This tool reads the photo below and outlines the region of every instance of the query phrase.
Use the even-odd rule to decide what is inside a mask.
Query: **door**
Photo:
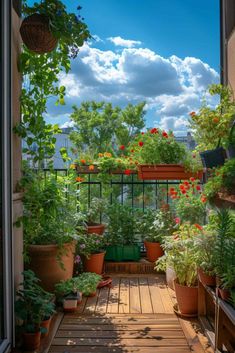
[[[0,353],[8,351],[11,345],[13,328],[12,321],[13,294],[12,279],[12,246],[11,241],[12,235],[11,218],[11,0],[1,0],[0,5],[1,32],[0,35],[0,96],[0,137]]]

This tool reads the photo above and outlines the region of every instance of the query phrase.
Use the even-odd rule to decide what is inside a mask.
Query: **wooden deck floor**
[[[174,314],[172,305],[174,300],[172,295],[173,291],[169,290],[165,283],[164,276],[160,275],[129,275],[117,276],[116,274],[113,278],[113,284],[112,288],[102,288],[96,297],[84,298],[76,313],[64,315],[61,321],[57,331],[51,343],[49,353],[125,353],[133,352],[150,353],[183,353],[194,352],[201,353],[208,352],[212,353],[212,350],[205,350],[193,328],[189,326],[189,322],[180,319]]]

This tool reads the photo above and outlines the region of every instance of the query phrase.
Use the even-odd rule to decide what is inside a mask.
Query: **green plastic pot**
[[[117,262],[126,261],[139,261],[141,256],[140,251],[140,247],[137,243],[132,245],[112,245],[107,247],[106,250],[105,260],[108,261],[113,261]]]

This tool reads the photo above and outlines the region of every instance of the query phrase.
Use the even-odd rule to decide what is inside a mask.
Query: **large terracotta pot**
[[[103,273],[103,269],[105,252],[101,252],[103,253],[91,254],[89,258],[84,258],[83,263],[85,272],[91,272],[99,274],[101,274]]]
[[[191,316],[190,315],[194,316],[197,314],[198,310],[198,287],[189,287],[181,285],[178,283],[177,278],[174,282],[176,296],[180,313],[183,315]]]
[[[95,234],[102,235],[104,232],[105,228],[104,224],[88,224],[87,227],[87,233],[90,234]]]
[[[29,254],[31,259],[29,267],[32,271],[34,271],[37,277],[41,280],[41,284],[44,289],[50,292],[54,291],[54,285],[62,280],[66,280],[72,278],[73,274],[74,258],[75,248],[76,242],[64,244],[62,249],[63,253],[60,255],[61,249],[56,245],[29,245]]]
[[[198,270],[198,277],[201,282],[203,285],[212,286],[216,286],[216,277],[211,275],[207,275],[200,267]]]
[[[146,249],[146,253],[148,261],[153,262],[157,261],[159,257],[163,256],[164,253],[162,248],[161,247],[160,243],[152,242],[145,241],[144,244]]]
[[[174,280],[176,279],[176,275],[175,271],[172,267],[168,266],[167,265],[166,272],[166,280],[168,287],[172,289],[173,290],[175,290],[174,285]]]
[[[26,351],[32,351],[36,350],[40,347],[41,331],[34,333],[23,333],[23,346]]]

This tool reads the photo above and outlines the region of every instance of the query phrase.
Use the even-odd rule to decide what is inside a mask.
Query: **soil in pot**
[[[146,249],[146,253],[148,261],[152,262],[156,262],[158,259],[160,257],[164,255],[163,249],[161,247],[160,243],[152,242],[145,241],[144,244]]]
[[[41,331],[34,333],[23,333],[23,346],[26,351],[33,351],[39,348],[40,347]]]
[[[83,263],[85,272],[91,272],[99,274],[101,274],[103,273],[103,269],[105,252],[101,252],[103,253],[91,254],[89,258],[84,258]]]
[[[43,332],[41,333],[41,337],[43,338],[47,336],[48,336],[51,322],[51,318],[52,317],[48,318],[41,322],[40,327],[43,328]]]
[[[200,267],[198,270],[198,275],[199,279],[203,285],[212,286],[216,286],[216,277],[211,275],[207,275]]]
[[[59,257],[60,251],[61,251],[57,245],[29,245],[29,253],[31,260],[29,266],[30,269],[35,272],[36,276],[41,280],[40,284],[46,291],[53,292],[55,284],[60,282],[62,280],[66,280],[72,278],[73,274],[74,259],[75,247],[75,242],[63,244],[63,252]],[[63,265],[63,267],[61,266],[60,261]]]
[[[104,224],[89,223],[87,226],[87,233],[90,234],[95,234],[102,235],[104,232],[105,228]]]
[[[177,280],[175,280],[174,283],[176,296],[180,313],[183,315],[190,315],[195,316],[196,313],[197,315],[198,309],[198,287],[190,287],[184,286],[179,284]]]

